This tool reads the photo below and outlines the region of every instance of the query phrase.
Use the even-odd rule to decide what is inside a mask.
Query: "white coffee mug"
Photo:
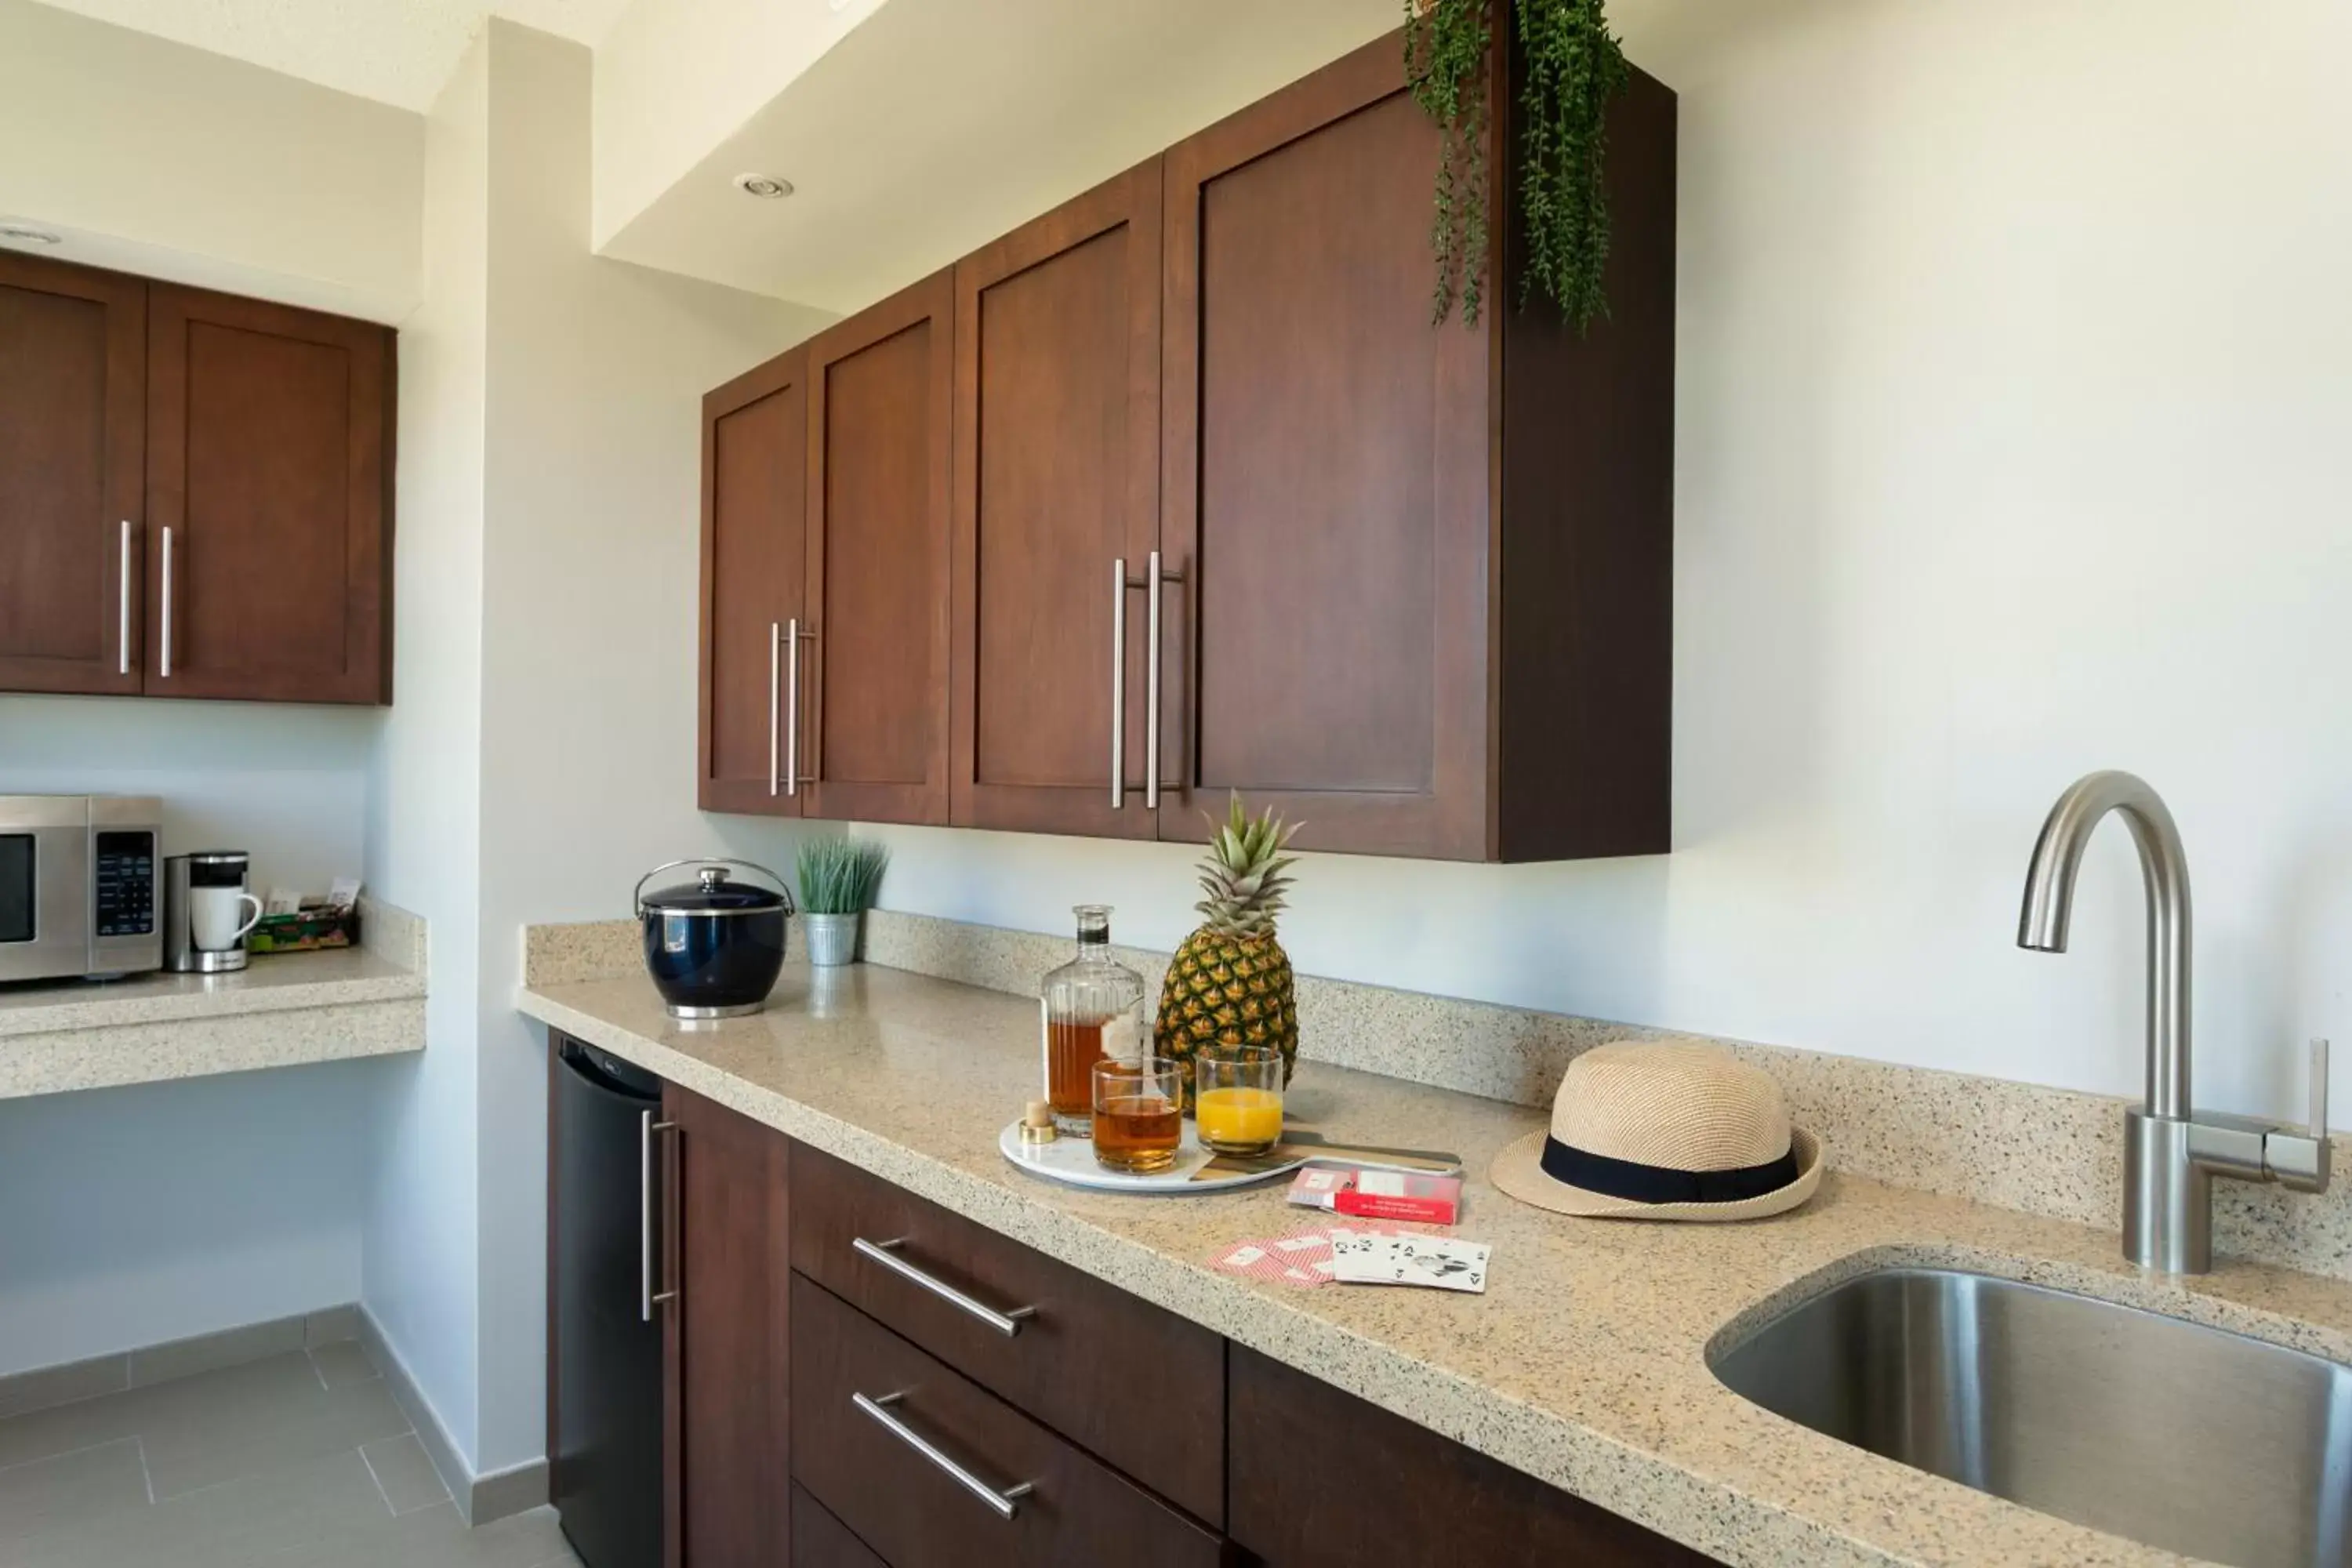
[[[200,887],[188,889],[190,931],[196,949],[212,952],[229,951],[257,924],[264,909],[261,900],[235,887]],[[251,916],[239,924],[242,905],[252,905]]]

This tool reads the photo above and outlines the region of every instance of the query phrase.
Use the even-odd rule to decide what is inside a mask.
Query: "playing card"
[[[1349,1283],[1414,1285],[1475,1293],[1485,1291],[1490,1246],[1447,1237],[1415,1235],[1393,1236],[1335,1232],[1332,1258],[1335,1279]]]
[[[1297,1286],[1318,1286],[1331,1279],[1329,1237],[1322,1232],[1308,1232],[1277,1238],[1265,1238],[1234,1244],[1216,1254],[1212,1261],[1220,1268],[1249,1278],[1278,1281]]]

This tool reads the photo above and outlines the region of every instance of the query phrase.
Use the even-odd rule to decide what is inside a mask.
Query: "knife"
[[[1459,1174],[1463,1169],[1460,1156],[1448,1152],[1323,1142],[1319,1134],[1294,1133],[1262,1155],[1216,1154],[1191,1177],[1195,1181],[1236,1174],[1270,1174],[1317,1162],[1341,1163],[1361,1167],[1439,1174]]]

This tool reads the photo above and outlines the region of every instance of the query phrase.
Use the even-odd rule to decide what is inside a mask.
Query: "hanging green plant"
[[[1620,41],[1608,30],[1602,0],[1406,0],[1405,64],[1415,100],[1442,129],[1444,147],[1436,185],[1433,243],[1437,267],[1433,315],[1441,323],[1459,300],[1465,323],[1476,323],[1488,255],[1487,53],[1492,43],[1491,5],[1513,6],[1523,62],[1517,110],[1521,166],[1519,209],[1527,231],[1528,258],[1518,284],[1523,309],[1538,286],[1580,331],[1607,310],[1603,277],[1610,238],[1604,184],[1606,107],[1629,77]]]
[[[1441,129],[1443,138],[1432,235],[1437,274],[1433,304],[1433,323],[1443,323],[1459,298],[1465,321],[1476,321],[1488,249],[1487,60],[1490,39],[1487,0],[1406,0],[1405,67],[1415,101]]]

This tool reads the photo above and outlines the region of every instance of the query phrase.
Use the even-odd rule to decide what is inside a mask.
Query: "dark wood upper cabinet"
[[[953,276],[944,271],[823,332],[808,345],[806,575],[800,712],[805,738],[806,815],[886,822],[944,824],[949,820],[949,723],[950,479],[952,456]]]
[[[790,1473],[789,1143],[782,1134],[689,1091],[667,1084],[663,1096],[663,1117],[674,1126],[664,1274],[677,1292],[665,1306],[665,1568],[762,1568],[790,1561],[792,1532],[786,1479]]]
[[[0,252],[0,690],[135,694],[142,681],[146,286],[141,279]]]
[[[814,782],[783,809],[870,819],[1199,841],[1231,789],[1302,823],[1301,848],[1507,862],[1655,853],[1670,847],[1675,98],[1639,69],[1610,110],[1608,312],[1580,332],[1543,297],[1523,305],[1514,46],[1499,44],[1490,68],[1490,258],[1480,321],[1433,325],[1430,214],[1441,136],[1411,99],[1393,35],[1341,59],[973,254],[953,269],[827,331],[808,348],[803,695],[785,680],[784,721]],[[736,653],[738,686],[705,689],[704,805],[767,811],[765,658]],[[768,616],[712,601],[706,579],[705,639],[764,649]],[[740,479],[709,446],[706,486],[783,482]]]
[[[1143,808],[1145,686],[1139,651],[1145,619],[1125,577],[1141,574],[1158,536],[1161,167],[1157,158],[980,250],[956,267],[952,814],[957,825],[1150,838],[1156,819]],[[1129,606],[1129,655],[1115,662],[1114,628],[1121,600]],[[1127,795],[1117,803],[1109,796],[1112,745],[1122,747]],[[1123,712],[1113,705],[1112,680],[1123,686]]]
[[[1611,112],[1609,315],[1580,336],[1542,299],[1520,310],[1510,61],[1496,59],[1491,230],[1499,240],[1479,324],[1431,324],[1430,202],[1440,140],[1407,91],[1395,39],[1375,43],[1180,144],[1166,154],[1160,537],[1181,609],[1162,647],[1164,752],[1185,794],[1158,816],[1161,837],[1197,839],[1229,788],[1306,823],[1299,847],[1464,859],[1539,859],[1664,851],[1669,847],[1675,99],[1640,71]]]
[[[146,449],[148,695],[375,704],[390,700],[393,332],[383,327],[307,310],[158,283],[150,286]]]
[[[704,810],[798,816],[802,803],[792,765],[806,777],[806,759],[795,755],[786,703],[806,640],[793,643],[804,599],[807,428],[806,353],[796,348],[705,395],[703,416],[698,801]]]

